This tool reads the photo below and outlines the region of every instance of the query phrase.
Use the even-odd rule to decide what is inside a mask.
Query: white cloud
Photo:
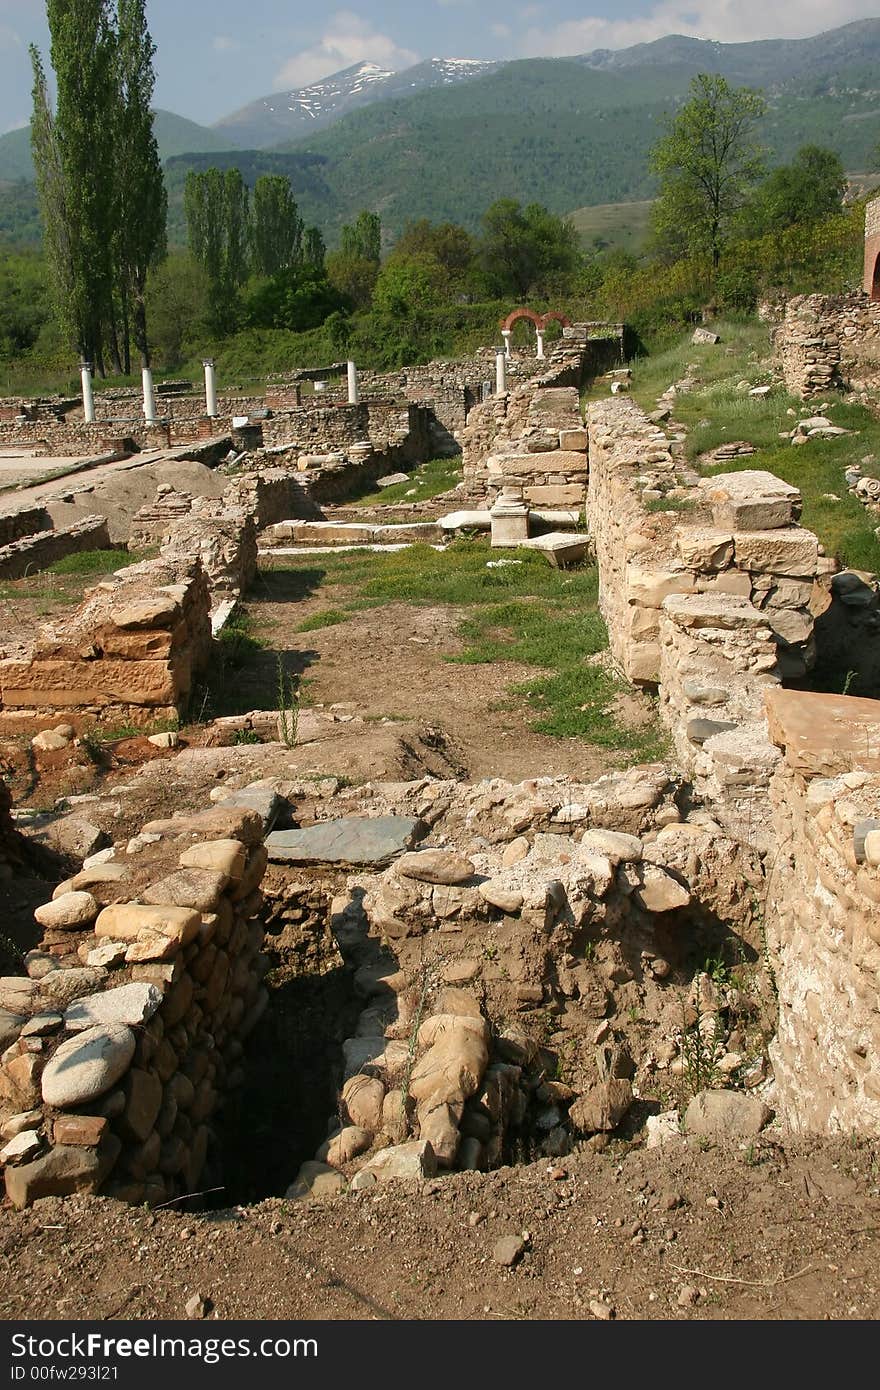
[[[367,21],[350,11],[340,11],[333,15],[324,34],[314,45],[290,57],[276,75],[274,87],[279,88],[303,86],[361,62],[371,62],[397,71],[418,62],[417,54],[398,45],[393,38],[379,32]]]
[[[567,56],[588,52],[596,48],[622,48],[674,34],[733,42],[744,42],[764,38],[786,38],[807,37],[860,19],[876,17],[878,0],[791,0],[787,5],[772,7],[763,0],[660,0],[644,14],[621,19],[591,17],[563,22],[548,28],[530,27],[521,36],[517,47],[523,56]]]
[[[19,34],[10,27],[4,24],[0,24],[0,51],[23,48],[23,42]]]
[[[222,53],[231,53],[239,51],[241,47],[240,43],[236,40],[229,36],[220,34],[213,37],[212,46],[215,52]]]

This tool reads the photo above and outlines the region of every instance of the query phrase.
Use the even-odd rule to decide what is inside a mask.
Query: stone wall
[[[240,596],[251,584],[257,572],[257,546],[254,519],[246,509],[232,507],[225,497],[221,500],[206,498],[196,499],[189,514],[175,523],[164,540],[160,551],[163,561],[183,567],[197,556],[207,579],[213,608],[219,603]]]
[[[803,675],[816,660],[812,639],[814,616],[828,600],[814,590],[816,575],[835,567],[821,557],[817,538],[796,524],[802,504],[798,490],[765,472],[745,471],[701,480],[676,466],[666,437],[630,399],[618,397],[589,406],[590,466],[588,520],[595,545],[600,577],[600,606],[608,626],[612,652],[628,680],[656,685],[660,680],[661,610],[667,596],[700,593],[748,600],[764,614],[778,648],[782,675]]]
[[[797,524],[802,499],[796,489],[767,473],[746,471],[702,479],[677,466],[665,437],[630,399],[619,397],[589,406],[590,475],[587,517],[596,552],[600,582],[599,599],[615,661],[629,681],[658,688],[661,715],[670,730],[679,764],[728,834],[764,853],[772,844],[767,788],[780,756],[767,737],[763,692],[786,678],[803,677],[816,661],[815,621],[831,602],[828,590],[820,581],[836,566],[821,555],[817,537]]]
[[[873,301],[880,301],[880,197],[875,197],[866,207],[864,291]]]
[[[261,817],[253,811],[220,807],[193,817],[153,823],[123,851],[106,853],[61,887],[35,917],[45,932],[38,948],[26,957],[27,975],[0,979],[3,1050],[0,1066],[0,1110],[7,1196],[19,1209],[44,1196],[101,1191],[124,1201],[157,1205],[200,1191],[207,1167],[214,1170],[208,1186],[222,1180],[218,1153],[210,1153],[225,1097],[242,1084],[244,1043],[267,1005],[260,884],[267,864]]]
[[[0,515],[0,546],[5,547],[20,539],[51,528],[51,519],[44,506],[29,507]]]
[[[787,303],[783,323],[775,330],[774,343],[780,361],[787,390],[793,395],[803,398],[820,396],[840,387],[851,389],[877,389],[880,385],[880,303],[872,302],[864,292],[832,296],[819,295],[797,296]]]
[[[99,516],[90,516],[66,528],[42,531],[25,537],[0,548],[0,576],[9,579],[20,578],[28,574],[45,569],[58,560],[83,551],[110,548],[110,541],[106,519]]]
[[[877,1007],[880,959],[880,717],[876,701],[780,690],[767,694],[770,734],[781,755],[770,789],[777,849],[767,868],[766,928],[779,997],[779,1027],[770,1051],[775,1073],[777,1114],[797,1132],[880,1134],[880,1078],[876,1069],[880,1048],[880,1014]]]
[[[179,718],[186,704],[195,675],[207,661],[211,647],[210,598],[206,576],[197,558],[188,555],[181,563],[157,559],[120,571],[91,590],[72,616],[40,629],[30,657],[0,660],[0,731],[7,733],[37,732],[62,719],[80,729],[100,723],[142,725]]]

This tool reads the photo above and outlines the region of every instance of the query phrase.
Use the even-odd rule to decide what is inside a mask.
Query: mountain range
[[[787,159],[805,142],[822,143],[838,150],[850,171],[865,171],[880,140],[880,19],[866,19],[808,39],[726,44],[675,35],[620,51],[600,50],[571,58],[493,62],[435,58],[399,73],[364,62],[297,91],[266,96],[234,112],[209,129],[160,111],[156,128],[169,180],[171,239],[182,237],[182,188],[189,169],[238,164],[249,183],[263,171],[287,174],[306,221],[322,226],[331,245],[339,225],[367,207],[381,214],[386,235],[393,236],[409,218],[452,219],[474,228],[487,205],[500,196],[542,202],[558,214],[591,205],[643,200],[654,193],[646,156],[698,72],[721,72],[731,83],[763,89],[769,107],[759,131],[772,163]],[[0,182],[32,178],[26,130],[0,138]],[[5,216],[0,195],[0,231],[15,232],[21,213]],[[28,204],[28,188],[18,185],[13,202]]]

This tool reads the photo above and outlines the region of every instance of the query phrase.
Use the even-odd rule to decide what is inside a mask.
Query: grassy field
[[[589,249],[599,243],[602,249],[619,248],[638,255],[645,249],[648,240],[650,212],[652,204],[651,200],[643,201],[603,204],[580,208],[569,214],[569,220],[573,222],[580,235],[585,248]]]
[[[871,457],[880,465],[880,418],[836,393],[805,403],[789,396],[778,385],[767,398],[749,397],[748,388],[771,383],[773,378],[768,329],[754,320],[747,322],[722,322],[713,326],[723,340],[716,346],[695,346],[689,336],[665,352],[633,363],[633,396],[645,410],[654,410],[659,394],[694,367],[699,389],[677,396],[673,417],[688,429],[687,455],[695,463],[724,442],[747,441],[758,447],[757,455],[725,465],[705,467],[707,473],[729,472],[748,468],[770,471],[801,490],[804,500],[802,524],[816,532],[824,548],[844,565],[880,573],[880,543],[874,533],[876,520],[848,490],[843,473],[851,466]],[[803,446],[793,446],[787,437],[797,421],[819,413],[853,433],[831,439],[813,439]]]
[[[526,699],[535,711],[534,729],[558,737],[580,737],[593,744],[629,754],[636,762],[661,755],[666,743],[657,723],[636,727],[623,727],[613,716],[614,701],[628,688],[592,658],[607,649],[607,633],[597,607],[597,573],[593,567],[563,572],[550,567],[545,558],[526,551],[505,553],[506,565],[488,568],[497,559],[484,542],[461,540],[441,552],[419,545],[397,553],[354,552],[304,557],[298,565],[286,559],[263,572],[258,583],[268,598],[300,572],[308,572],[312,595],[325,586],[333,588],[333,604],[298,625],[295,631],[306,632],[343,623],[355,612],[398,602],[422,605],[452,605],[462,610],[459,634],[465,644],[463,651],[446,655],[450,663],[480,664],[501,661],[531,665],[547,673],[509,691],[512,699]],[[251,627],[247,641],[262,637]],[[278,634],[269,632],[266,638],[273,644]]]

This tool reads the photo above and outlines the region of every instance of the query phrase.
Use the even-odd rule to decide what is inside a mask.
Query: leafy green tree
[[[54,112],[50,101],[45,71],[39,51],[32,45],[33,95],[32,148],[58,315],[77,352],[104,373],[107,327],[113,316],[114,266],[113,261],[116,191],[114,143],[118,110],[116,78],[117,46],[114,19],[108,0],[47,0],[46,13],[51,42],[50,57],[55,76],[56,98]]]
[[[846,176],[841,159],[835,151],[816,145],[801,147],[792,163],[773,169],[758,186],[743,208],[742,224],[750,236],[759,236],[781,231],[790,226],[820,221],[840,211],[847,184]]]
[[[344,309],[347,304],[324,273],[312,267],[293,267],[281,271],[270,279],[259,284],[249,296],[246,305],[247,322],[253,327],[279,329],[300,332],[319,327],[333,314]]]
[[[373,306],[376,311],[404,317],[436,307],[442,302],[447,285],[445,271],[437,259],[429,254],[423,253],[406,257],[395,254],[384,263],[377,278],[373,295]]]
[[[44,261],[33,251],[21,251],[5,248],[0,243],[0,358],[10,359],[31,349],[37,341],[42,328],[51,314]]]
[[[240,304],[240,291],[247,278],[249,261],[250,217],[248,190],[237,167],[223,171],[213,167],[203,172],[190,171],[185,185],[185,211],[190,252],[207,274],[209,286],[210,320],[214,330],[222,334],[233,331],[238,319]]]
[[[324,270],[326,256],[326,248],[323,236],[320,230],[314,226],[305,229],[303,241],[303,263],[319,270]]]
[[[720,74],[698,74],[690,84],[691,95],[651,153],[651,168],[660,178],[660,192],[652,213],[657,239],[675,251],[685,248],[692,253],[708,255],[716,270],[732,223],[744,202],[749,189],[763,171],[763,155],[753,136],[755,123],[767,110],[762,96],[748,88],[733,89]]]
[[[381,223],[378,215],[362,210],[354,224],[342,226],[339,250],[328,256],[326,262],[328,274],[339,292],[358,309],[363,310],[369,308],[379,271],[381,252]]]
[[[371,261],[378,265],[381,258],[381,221],[378,215],[365,210],[359,214],[354,224],[343,226],[341,230],[340,251],[343,256]]]
[[[531,293],[559,292],[567,278],[576,275],[581,261],[578,234],[572,223],[553,214],[537,202],[524,207],[514,199],[501,199],[492,205],[483,217],[484,234],[479,247],[479,261],[489,292],[500,297],[512,295],[522,300]]]
[[[166,254],[167,196],[155,132],[152,104],[155,84],[154,61],[156,50],[146,22],[144,0],[118,0],[118,28],[117,75],[118,109],[114,171],[116,176],[115,239],[126,371],[130,371],[129,352],[129,325],[143,367],[151,365],[147,325],[146,295],[148,271]]]
[[[460,283],[473,266],[475,255],[474,239],[465,228],[450,222],[435,225],[425,218],[407,224],[395,245],[392,254],[393,259],[406,259],[425,256],[432,257],[452,280]]]
[[[204,269],[188,252],[172,253],[150,272],[146,298],[152,341],[158,358],[165,369],[175,369],[185,360],[190,346],[197,350],[199,341],[210,329],[211,304],[209,279]]]
[[[279,175],[264,175],[256,180],[253,191],[252,232],[253,267],[257,274],[268,277],[299,266],[303,258],[303,241],[304,225],[293,196],[289,179]]]

